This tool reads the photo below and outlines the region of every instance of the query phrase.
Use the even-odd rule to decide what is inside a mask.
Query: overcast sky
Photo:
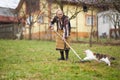
[[[2,7],[13,8],[13,9],[16,8],[20,0],[0,0],[0,7]]]

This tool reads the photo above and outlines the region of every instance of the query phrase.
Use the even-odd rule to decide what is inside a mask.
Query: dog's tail
[[[110,60],[115,60],[115,57],[110,57]]]

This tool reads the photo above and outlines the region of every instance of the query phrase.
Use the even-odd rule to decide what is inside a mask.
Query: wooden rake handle
[[[80,57],[79,56],[75,50],[70,46],[68,42],[64,39],[64,41],[70,48],[77,57],[81,60],[83,59]],[[62,40],[62,37],[58,32],[54,30],[54,31]]]

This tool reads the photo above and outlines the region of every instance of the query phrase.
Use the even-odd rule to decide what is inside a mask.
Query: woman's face
[[[63,16],[63,12],[59,10],[59,12],[58,10],[56,14],[59,19],[61,19]]]

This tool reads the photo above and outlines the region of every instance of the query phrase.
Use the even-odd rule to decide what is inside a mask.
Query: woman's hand
[[[48,29],[53,31],[54,29],[55,28],[50,26]]]

